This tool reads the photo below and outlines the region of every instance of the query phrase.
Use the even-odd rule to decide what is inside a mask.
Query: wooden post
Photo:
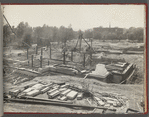
[[[41,57],[43,54],[43,50],[41,46]]]
[[[29,65],[29,59],[28,61],[28,67]]]
[[[49,64],[49,59],[48,61],[48,66]]]
[[[50,45],[50,60],[51,58],[51,43]]]
[[[42,68],[42,56],[40,56],[40,68]]]
[[[83,55],[83,65],[85,68],[85,52]]]
[[[92,47],[92,39],[90,39],[91,41],[91,49]]]
[[[80,38],[80,44],[79,51],[81,51],[81,48],[82,38]]]
[[[28,47],[27,49],[27,60],[28,58]]]
[[[64,50],[63,57],[63,64],[65,64],[65,52]]]
[[[38,46],[36,46],[36,56],[38,53]]]
[[[73,51],[71,51],[71,61],[73,61]]]
[[[92,63],[92,51],[90,54],[90,66]]]
[[[32,54],[31,61],[32,65],[31,65],[33,68],[33,56]]]

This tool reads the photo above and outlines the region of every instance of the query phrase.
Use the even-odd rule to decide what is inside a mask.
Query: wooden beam
[[[72,107],[78,107],[87,108],[91,108],[106,109],[107,111],[107,109],[112,111],[116,111],[116,109],[112,109],[100,106],[92,106],[84,105],[72,104],[57,102],[43,101],[36,100],[22,99],[18,99],[8,98],[10,99],[6,98],[4,99],[6,100],[15,102],[19,102],[22,103],[20,102],[25,103],[31,103],[40,104],[44,105],[42,104],[51,105],[65,106]]]
[[[27,60],[28,58],[28,47],[27,49]]]
[[[85,52],[83,55],[83,65],[85,68]]]
[[[90,65],[92,65],[92,53],[90,51]]]
[[[64,50],[63,57],[63,64],[65,64],[65,52]]]
[[[40,56],[40,68],[42,68],[42,56]]]
[[[50,44],[50,60],[51,58],[51,42]]]
[[[43,54],[43,48],[41,46],[41,57]]]
[[[73,61],[73,51],[71,51],[71,61]]]
[[[36,56],[38,53],[38,46],[36,46]]]
[[[33,67],[33,56],[32,54],[31,63],[32,63],[31,67]]]

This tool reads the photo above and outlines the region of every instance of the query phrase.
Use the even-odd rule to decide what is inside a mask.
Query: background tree
[[[16,28],[16,30],[18,45],[21,46],[26,47],[27,45],[31,45],[32,39],[31,40],[32,32],[33,32],[32,27],[31,28],[27,22],[23,23],[25,22],[20,22]],[[28,39],[30,36],[30,40]],[[25,44],[26,43],[28,44]]]
[[[20,22],[17,27],[17,29],[16,33],[18,38],[21,39],[24,33],[25,27],[25,26],[24,22]]]
[[[84,38],[89,38],[87,39],[93,38],[93,30],[89,29],[87,30],[85,30],[84,34]]]
[[[34,38],[33,42],[36,43],[37,43],[38,46],[41,46],[42,44],[41,40],[42,41],[41,39],[42,35],[43,32],[42,27],[38,26],[39,27],[34,27],[33,30],[33,40]]]
[[[22,47],[23,45],[23,47],[27,47],[31,46],[32,42],[32,40],[31,33],[25,33],[23,37]]]
[[[74,33],[72,28],[71,27],[70,25],[68,28],[66,28],[63,26],[62,25],[59,29],[58,36],[59,34],[59,39],[60,39],[62,43],[66,44],[67,41],[73,39],[74,37]]]
[[[13,40],[13,42],[17,42],[19,46],[26,46],[22,41],[30,45],[33,43],[36,44],[38,44],[38,46],[49,46],[51,42],[58,42],[58,45],[61,41],[65,46],[68,41],[79,37],[79,33],[78,31],[74,31],[71,25],[71,24],[67,27],[62,26],[58,28],[59,27],[53,26],[49,26],[45,24],[41,27],[41,26],[31,28],[27,22],[20,22],[16,28],[13,25],[12,28],[15,33],[16,31],[16,39],[11,39],[15,37],[14,36],[11,31],[7,24],[3,26],[4,34],[4,46],[6,46],[6,42],[7,43]],[[82,32],[84,38],[92,38],[102,40],[110,39],[111,40],[124,39],[128,39],[134,41],[143,42],[144,36],[144,29],[142,28],[136,28],[132,27],[128,29],[115,27],[113,28],[109,28],[99,27],[99,28],[84,30],[86,31]]]
[[[10,42],[9,36],[10,36],[12,32],[11,32],[10,28],[7,24],[3,26],[3,46],[6,47]]]
[[[143,41],[144,37],[144,29],[142,28],[137,28],[135,34],[138,41],[139,42],[143,42],[144,40]]]
[[[52,36],[52,41],[58,41],[58,28],[57,27],[53,27],[52,30],[52,31],[51,38]]]

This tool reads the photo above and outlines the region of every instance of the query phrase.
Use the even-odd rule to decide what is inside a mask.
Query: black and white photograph
[[[147,93],[146,89],[147,85],[146,54],[146,5],[144,4],[83,4],[67,4],[27,5],[15,5],[1,5],[3,22],[3,105],[4,113],[69,113],[86,114],[90,113],[107,114],[130,114],[147,113]]]

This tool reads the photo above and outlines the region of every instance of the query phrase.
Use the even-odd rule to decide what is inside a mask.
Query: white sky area
[[[109,27],[109,22],[111,25],[111,27],[129,28],[132,27],[144,27],[146,18],[145,17],[145,5],[3,5],[5,6],[4,10],[4,14],[11,26],[15,26],[16,27],[19,23],[23,21],[28,23],[31,27],[42,26],[46,24],[50,26],[54,26],[59,27],[63,25],[63,26],[67,27],[71,24],[73,29],[76,31],[80,29],[84,31],[85,30],[91,28],[102,26],[105,27]]]

